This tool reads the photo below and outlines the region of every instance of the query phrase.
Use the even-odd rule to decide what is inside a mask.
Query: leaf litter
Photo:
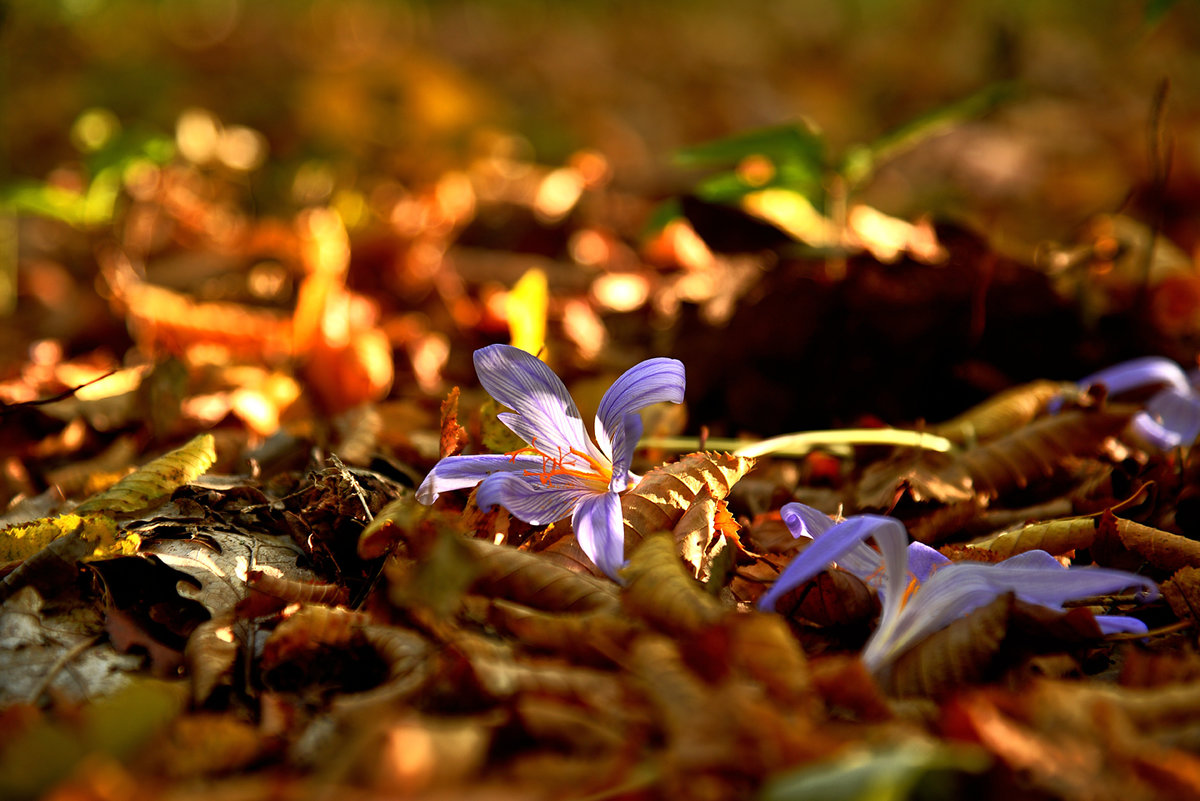
[[[345,188],[259,214],[244,181],[264,166],[199,151],[187,131],[238,136],[236,127],[198,110],[180,117],[174,155],[153,138],[106,155],[124,174],[96,172],[76,197],[48,180],[6,193],[23,239],[16,298],[42,314],[0,317],[12,359],[0,380],[3,524],[0,534],[0,794],[7,798],[371,797],[622,798],[1139,798],[1200,796],[1197,468],[1193,431],[1160,448],[1143,423],[1171,424],[1169,406],[1081,381],[1087,371],[1151,352],[1196,367],[1195,263],[1162,232],[1188,239],[1179,218],[1138,223],[1139,208],[1094,217],[1072,245],[1048,244],[1037,258],[1015,258],[978,225],[884,211],[869,190],[903,156],[1017,102],[1001,84],[863,145],[834,149],[812,124],[769,127],[682,150],[682,163],[711,170],[673,202],[655,205],[665,191],[616,180],[604,149],[583,149],[543,164],[503,133],[468,157],[441,151],[397,181]],[[441,458],[523,450],[469,369],[474,350],[507,340],[553,365],[589,420],[608,385],[638,360],[671,355],[688,371],[686,407],[646,409],[634,483],[620,498],[625,565],[610,578],[582,550],[568,519],[533,525],[460,489],[424,506],[415,491]],[[834,516],[888,515],[953,562],[994,562],[1042,550],[1063,564],[1129,571],[1159,584],[1160,600],[1117,592],[1052,608],[1003,592],[897,655],[887,672],[871,672],[859,657],[888,609],[875,577],[834,565],[781,596],[770,614],[755,604],[811,543],[787,530],[779,509],[796,500]],[[311,163],[294,176],[296,188],[326,175]],[[1129,634],[1103,634],[1109,619],[1129,620]],[[77,320],[51,312],[74,303]]]

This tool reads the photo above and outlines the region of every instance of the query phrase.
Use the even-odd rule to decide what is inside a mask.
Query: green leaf
[[[930,111],[904,124],[869,144],[855,146],[847,152],[838,169],[851,189],[867,181],[880,165],[922,142],[945,133],[990,111],[1013,96],[1017,88],[1011,83],[1000,83],[957,101]]]
[[[802,161],[819,168],[823,162],[825,143],[816,132],[798,125],[783,125],[749,131],[726,138],[684,148],[677,152],[675,158],[680,165],[688,167],[723,167],[734,166],[747,156],[760,155],[779,161]]]
[[[881,751],[857,751],[839,759],[810,766],[774,778],[767,783],[757,801],[804,801],[817,798],[827,801],[904,801],[911,798],[951,800],[958,797],[956,785],[966,778],[964,774],[978,774],[988,769],[991,760],[980,750],[963,747],[936,746],[924,743],[912,743]]]
[[[86,218],[87,201],[85,195],[68,189],[36,181],[18,181],[10,184],[0,189],[0,208],[20,214],[35,215],[59,220],[74,226],[82,225]]]
[[[1153,26],[1159,23],[1162,19],[1176,4],[1178,0],[1148,0],[1143,11],[1143,19],[1146,26]]]
[[[91,179],[85,190],[80,192],[38,181],[19,180],[0,187],[0,208],[20,214],[35,215],[59,220],[76,227],[84,227],[100,225],[111,221],[114,208],[127,172],[139,164],[163,164],[174,158],[174,145],[169,137],[141,132],[131,132],[117,135],[99,150],[89,156],[86,162]]]
[[[658,204],[652,212],[641,233],[645,238],[658,233],[673,221],[684,217],[681,203],[678,198],[672,197]]]
[[[675,161],[684,167],[715,168],[723,171],[700,182],[696,190],[697,196],[712,202],[733,202],[750,192],[766,188],[785,188],[800,193],[816,204],[822,203],[823,183],[827,167],[825,142],[817,132],[799,125],[785,125],[750,131],[727,138],[682,149],[676,153]],[[752,159],[758,161],[758,169],[751,171],[740,169]]]

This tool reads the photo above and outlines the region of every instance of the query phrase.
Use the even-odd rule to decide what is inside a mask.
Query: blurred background
[[[175,136],[186,111],[203,111],[238,131],[241,147],[227,141],[225,161],[250,173],[255,197],[267,210],[314,202],[322,190],[367,193],[387,179],[427,180],[503,135],[525,156],[556,164],[582,146],[603,150],[619,181],[661,192],[682,188],[668,168],[674,149],[743,130],[805,118],[818,125],[833,150],[873,139],[918,115],[999,82],[1018,81],[1024,95],[986,120],[909,155],[871,189],[897,214],[960,204],[977,213],[1016,213],[1020,233],[1062,235],[1092,213],[1115,210],[1132,188],[1148,180],[1147,143],[1150,109],[1159,81],[1170,80],[1169,132],[1175,135],[1172,183],[1182,192],[1193,184],[1200,148],[1195,132],[1200,84],[1200,13],[1195,2],[948,2],[944,0],[777,0],[736,7],[720,2],[541,2],[513,0],[482,2],[163,0],[11,0],[4,5],[4,142],[7,177],[41,178],[72,161],[110,125],[141,134]]]
[[[849,423],[867,414],[893,422],[945,416],[1011,383],[1043,375],[1072,379],[1114,359],[1152,350],[1193,362],[1200,324],[1200,288],[1195,279],[1200,148],[1200,3],[862,0],[592,2],[332,0],[11,0],[2,5],[3,54],[0,308],[3,312],[2,378],[35,385],[29,365],[74,360],[103,346],[95,368],[172,354],[195,366],[194,332],[167,331],[164,299],[139,301],[147,286],[185,293],[187,303],[241,303],[295,315],[304,276],[345,241],[349,289],[369,302],[343,310],[398,354],[378,371],[364,355],[362,394],[320,401],[333,412],[362,400],[469,383],[472,348],[509,338],[505,305],[518,279],[534,267],[548,277],[549,354],[564,374],[615,371],[640,356],[669,352],[688,361],[693,422],[731,433]],[[682,149],[773,126],[794,126],[818,152],[814,219],[778,209],[779,196],[748,204],[744,192],[779,175],[779,164],[734,146],[731,165],[740,187],[731,197],[697,190],[712,170],[678,157]],[[844,248],[855,204],[905,225],[935,223],[954,273],[929,272],[913,241],[939,252],[926,227],[896,235],[901,262],[889,269],[858,224],[854,248]],[[312,323],[298,322],[300,342],[252,345],[259,361],[300,353],[311,366]],[[860,148],[922,118],[933,122],[900,148]],[[985,98],[966,113],[937,114],[969,98]],[[689,225],[663,236],[664,221],[681,216]],[[832,224],[833,240],[811,233]]]

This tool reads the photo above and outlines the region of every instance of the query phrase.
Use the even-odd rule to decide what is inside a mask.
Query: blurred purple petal
[[[1176,434],[1182,445],[1190,446],[1200,434],[1200,396],[1190,389],[1184,393],[1173,387],[1160,391],[1147,402],[1145,411],[1167,430]]]
[[[1082,379],[1077,383],[1081,386],[1104,384],[1109,396],[1116,396],[1132,390],[1161,385],[1172,387],[1182,392],[1187,392],[1189,388],[1187,377],[1180,366],[1175,362],[1164,357],[1153,356],[1133,359],[1105,368]]]
[[[1136,414],[1130,424],[1132,432],[1142,441],[1138,444],[1148,445],[1159,451],[1168,451],[1180,446],[1184,442],[1179,433],[1168,428],[1144,411]]]
[[[1144,634],[1148,632],[1148,628],[1144,622],[1136,618],[1125,616],[1094,615],[1094,619],[1104,635],[1124,633]]]
[[[908,547],[908,572],[920,582],[925,582],[934,570],[944,565],[950,564],[951,560],[938,551],[920,542],[911,542]]]

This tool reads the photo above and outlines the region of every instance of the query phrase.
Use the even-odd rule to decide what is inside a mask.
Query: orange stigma
[[[565,454],[560,446],[557,458],[550,456],[536,448],[536,438],[531,445],[505,454],[515,462],[518,455],[528,454],[538,456],[542,459],[542,467],[541,471],[525,470],[524,475],[537,477],[543,485],[551,487],[553,476],[572,476],[583,479],[610,483],[612,476],[612,466],[604,464],[590,455],[569,447]],[[571,465],[565,464],[570,459]]]

